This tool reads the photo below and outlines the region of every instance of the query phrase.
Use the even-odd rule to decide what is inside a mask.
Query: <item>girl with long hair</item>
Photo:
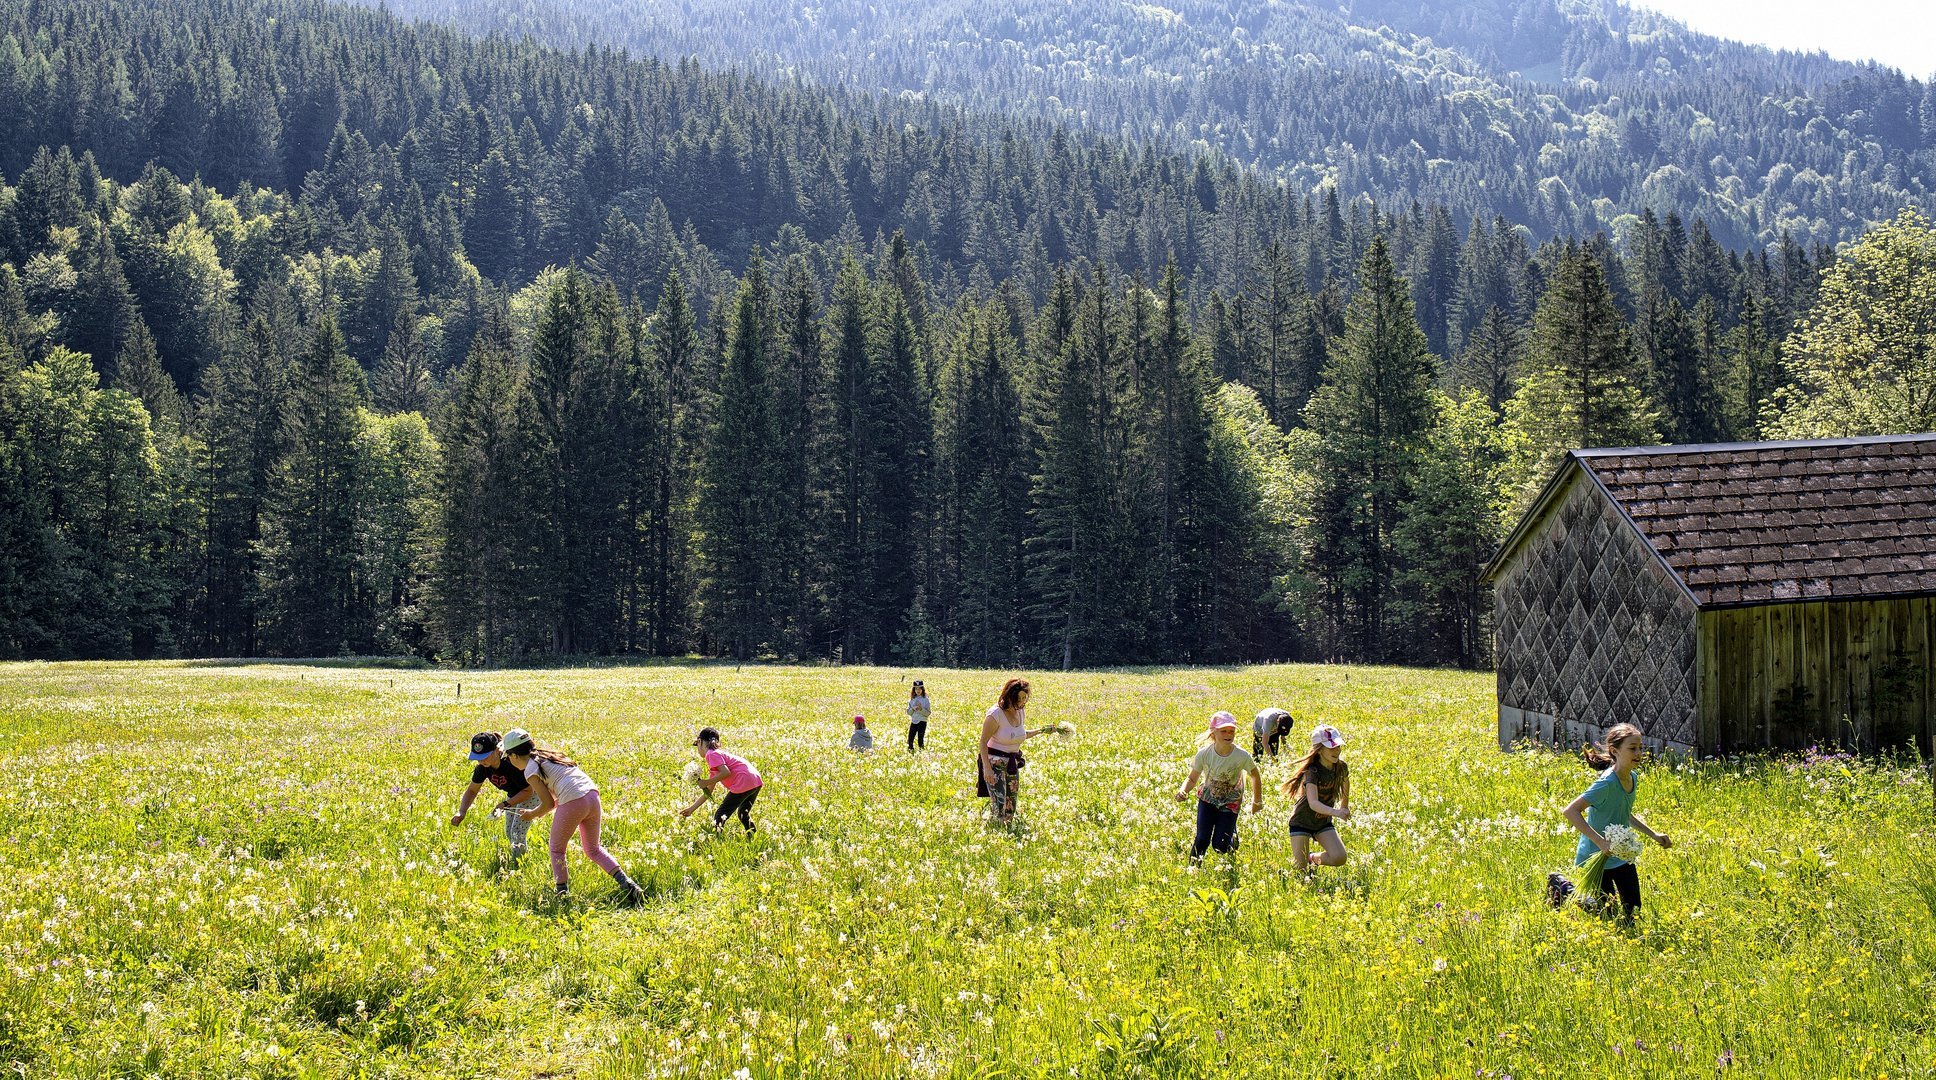
[[[1319,866],[1341,866],[1348,856],[1336,830],[1336,822],[1350,820],[1349,766],[1340,758],[1346,739],[1336,727],[1323,723],[1311,732],[1312,751],[1294,765],[1282,786],[1283,793],[1295,801],[1288,827],[1295,863],[1309,873]],[[1322,851],[1313,854],[1308,848],[1315,838]]]
[[[1191,865],[1199,864],[1210,847],[1221,853],[1235,853],[1239,840],[1237,833],[1246,782],[1253,789],[1252,814],[1261,811],[1263,803],[1262,774],[1252,754],[1235,745],[1237,722],[1231,713],[1221,710],[1211,717],[1208,730],[1201,740],[1185,785],[1175,793],[1178,802],[1186,801],[1203,779],[1196,806],[1196,830],[1191,852]]]
[[[624,892],[628,903],[635,905],[643,901],[643,891],[599,844],[602,810],[598,788],[574,760],[555,750],[537,748],[530,734],[515,727],[502,735],[502,751],[507,762],[521,771],[539,797],[537,808],[515,812],[528,822],[555,811],[549,837],[549,855],[557,895],[562,898],[568,891],[567,848],[574,832],[579,835],[583,855],[614,878]]]
[[[763,778],[750,762],[738,755],[721,749],[721,734],[713,727],[703,727],[697,734],[693,744],[701,754],[706,771],[700,782],[701,791],[694,801],[679,812],[681,817],[688,817],[710,798],[715,785],[723,785],[728,793],[712,816],[715,831],[720,830],[728,818],[737,814],[748,836],[757,830],[750,816],[753,805],[763,787]]]
[[[932,710],[932,703],[926,691],[924,681],[916,679],[911,685],[909,702],[905,708],[909,718],[907,733],[907,746],[910,753],[918,747],[925,750],[925,739]]]
[[[1672,847],[1671,838],[1653,830],[1632,812],[1641,779],[1635,769],[1644,749],[1643,731],[1636,725],[1622,722],[1607,730],[1603,743],[1589,745],[1583,754],[1589,766],[1602,771],[1588,789],[1564,808],[1563,816],[1581,836],[1576,846],[1575,866],[1584,864],[1599,851],[1609,851],[1600,887],[1602,895],[1618,894],[1624,919],[1631,920],[1641,906],[1640,887],[1635,865],[1612,856],[1605,830],[1615,826],[1628,827],[1655,841],[1664,849]]]

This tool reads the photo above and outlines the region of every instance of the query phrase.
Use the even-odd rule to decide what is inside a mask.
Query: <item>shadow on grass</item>
[[[347,656],[299,658],[261,657],[201,658],[179,661],[180,666],[192,668],[210,668],[288,666],[334,669],[421,670],[435,670],[441,666],[421,657],[406,656]]]

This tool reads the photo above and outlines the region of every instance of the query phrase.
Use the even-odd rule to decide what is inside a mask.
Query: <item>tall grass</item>
[[[1707,1076],[1936,1076],[1936,856],[1927,775],[1911,763],[1761,759],[1643,766],[1639,813],[1677,843],[1640,861],[1646,906],[1633,930],[1541,902],[1546,872],[1569,866],[1574,844],[1558,810],[1591,779],[1577,759],[1495,749],[1489,676],[1314,666],[1035,674],[1030,722],[1073,721],[1079,738],[1031,742],[1017,829],[990,831],[972,791],[972,739],[1002,672],[925,672],[937,708],[923,755],[900,750],[902,671],[701,665],[476,673],[264,665],[0,665],[0,763],[8,780],[0,862],[0,1063],[30,1076],[855,1076]],[[1187,868],[1191,812],[1171,799],[1205,716],[1273,704],[1298,714],[1294,746],[1317,720],[1347,731],[1354,783],[1349,865],[1307,881],[1290,867],[1284,805],[1267,766],[1267,810],[1244,820],[1240,853]],[[469,771],[462,752],[472,731],[514,723],[578,757],[603,791],[607,846],[651,894],[644,909],[621,910],[615,888],[574,851],[574,900],[550,901],[540,822],[524,866],[509,870],[487,795],[461,831],[446,825]],[[698,725],[713,724],[768,777],[751,840],[673,816],[692,791],[679,776]],[[862,756],[844,748],[855,713],[871,719],[882,748]]]

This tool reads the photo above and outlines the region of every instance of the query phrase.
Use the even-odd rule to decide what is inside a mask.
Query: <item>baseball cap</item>
[[[1311,736],[1311,744],[1315,747],[1335,748],[1344,746],[1346,741],[1344,736],[1335,726],[1324,724],[1313,729]]]
[[[500,748],[500,738],[496,732],[480,732],[473,736],[470,742],[470,748],[469,759],[473,761],[481,761]]]
[[[1223,727],[1235,727],[1237,722],[1234,716],[1226,711],[1218,711],[1211,716],[1209,724],[1209,730],[1213,731]]]
[[[854,726],[859,727],[864,726],[865,720],[863,716],[858,715],[853,718]]]
[[[532,743],[532,736],[521,728],[511,728],[503,734],[501,745],[507,752]]]

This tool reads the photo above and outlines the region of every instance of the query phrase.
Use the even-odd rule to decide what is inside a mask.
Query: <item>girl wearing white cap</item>
[[[597,787],[574,760],[554,750],[536,748],[529,733],[514,728],[504,733],[502,744],[504,757],[523,773],[537,793],[540,804],[533,810],[514,811],[529,822],[556,810],[549,837],[549,855],[557,894],[563,898],[568,888],[567,848],[574,831],[579,835],[584,856],[612,876],[625,893],[627,902],[634,905],[643,901],[643,891],[599,844],[602,808]]]
[[[1201,778],[1203,782],[1196,804],[1196,829],[1190,858],[1193,865],[1199,863],[1209,847],[1221,853],[1234,853],[1239,843],[1237,833],[1246,779],[1253,791],[1252,814],[1261,811],[1263,798],[1261,773],[1252,754],[1234,745],[1238,722],[1232,714],[1221,710],[1211,717],[1208,730],[1202,740],[1185,784],[1175,795],[1179,802],[1187,800]]]
[[[1311,735],[1312,752],[1292,767],[1290,775],[1282,787],[1284,794],[1296,800],[1289,824],[1294,861],[1308,871],[1318,866],[1339,866],[1346,862],[1346,851],[1336,831],[1335,822],[1349,820],[1350,771],[1340,755],[1346,739],[1333,725],[1323,724],[1314,729]],[[1308,846],[1314,838],[1323,850],[1312,854]]]

